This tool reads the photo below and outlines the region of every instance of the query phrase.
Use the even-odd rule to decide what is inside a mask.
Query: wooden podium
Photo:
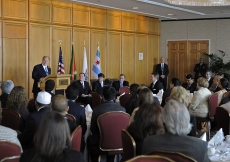
[[[60,75],[56,74],[52,74],[47,76],[46,76],[43,82],[38,82],[38,88],[39,86],[41,90],[44,91],[45,89],[45,82],[48,80],[54,80],[55,84],[55,90],[65,90],[70,84],[70,80],[71,74],[66,74]]]

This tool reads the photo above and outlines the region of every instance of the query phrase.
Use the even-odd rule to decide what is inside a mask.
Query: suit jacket
[[[199,62],[197,65],[196,63],[194,70],[195,74],[195,78],[199,78],[200,76],[205,78],[205,74],[207,70],[207,64],[203,63],[201,66]]]
[[[163,84],[159,81],[157,81],[154,86],[155,87],[151,87],[153,86],[153,83],[150,84],[149,89],[154,93],[152,94],[156,94],[160,91],[158,90],[164,89]]]
[[[155,71],[160,75],[158,76],[165,75],[165,78],[167,78],[169,72],[168,65],[164,63],[164,68],[162,73],[161,64],[162,63],[156,65],[156,70]]]
[[[163,94],[162,99],[161,106],[164,107],[165,103],[166,105],[165,99],[170,96],[172,89],[173,88],[170,88],[166,90]]]
[[[117,93],[118,91],[119,93],[120,85],[120,81],[118,80],[119,81],[114,81],[112,85],[112,87],[114,87]],[[124,81],[123,84],[123,86],[129,86],[129,82],[128,81]]]
[[[87,94],[91,94],[91,89],[88,82],[86,81],[84,81],[84,89],[83,87],[80,80],[78,80],[74,82],[70,85],[72,85],[77,87],[79,91],[79,96],[80,98],[82,94],[89,95]]]
[[[45,107],[36,112],[29,114],[26,120],[26,123],[24,131],[23,130],[22,134],[18,135],[19,140],[24,150],[25,149],[32,148],[33,146],[33,138],[36,131],[40,123],[42,118],[46,112],[50,111],[50,109],[49,107]]]
[[[103,82],[103,86],[102,88],[100,82],[99,81],[95,81],[92,85],[92,91],[95,92],[96,92],[102,96],[103,96],[103,88],[105,86],[105,82]]]
[[[198,89],[196,83],[197,82],[193,82],[191,86],[189,87],[187,83],[188,82],[184,83],[183,82],[182,87],[184,87],[186,90],[190,90],[190,93],[194,93],[194,91],[198,91]]]
[[[76,120],[76,125],[78,125],[76,126],[81,125],[82,129],[82,134],[84,135],[87,129],[86,121],[85,110],[85,109],[76,103],[70,100],[69,99],[68,104],[69,108],[68,113],[74,116]]]
[[[34,80],[32,92],[34,93],[38,93],[40,90],[40,88],[38,88],[38,83],[40,78],[45,77],[46,77],[46,73],[42,65],[43,64],[39,64],[35,66],[34,67],[32,73],[32,77]],[[48,66],[47,65],[48,71],[49,76],[51,73],[51,68]]]
[[[0,96],[1,106],[2,108],[6,108],[6,104],[7,100],[9,94],[5,93],[4,93]]]
[[[143,154],[151,152],[157,150],[173,151],[182,153],[193,158],[199,162],[210,162],[210,161],[207,154],[207,142],[205,142],[195,137],[193,137],[182,135],[175,135],[168,133],[160,135],[154,135],[149,137],[145,139],[143,143],[142,152]]]

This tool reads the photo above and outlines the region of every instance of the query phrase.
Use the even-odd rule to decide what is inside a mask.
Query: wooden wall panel
[[[2,39],[3,41],[2,34],[2,21],[0,21],[0,64],[3,65],[2,52]],[[2,66],[0,66],[0,81],[3,81],[2,76],[2,71],[3,73],[2,69]]]
[[[85,26],[89,27],[90,25],[90,8],[89,6],[85,6],[74,4],[73,5],[73,25],[81,26]]]
[[[59,2],[52,1],[53,5],[52,4],[53,10],[53,23],[57,24],[61,24],[72,25],[72,5],[71,3]]]
[[[68,74],[69,74],[70,65],[71,55],[71,47],[72,41],[71,43],[72,37],[72,29],[73,28],[69,27],[53,26],[52,43],[52,54],[51,58],[52,62],[52,67],[51,67],[53,70],[57,70],[58,65],[59,53],[60,49],[60,45],[58,41],[60,40],[62,41],[61,45],[62,49],[62,53],[64,62],[65,73]]]
[[[122,12],[122,30],[127,31],[134,31],[135,29],[135,14],[130,13]]]
[[[2,13],[4,18],[21,19],[27,20],[28,18],[28,0],[2,0],[2,6],[5,6],[3,7],[2,8]]]
[[[13,81],[15,85],[16,86],[21,85],[19,86],[23,86],[26,90],[28,93],[28,87],[27,89],[28,81],[27,69],[28,65],[28,60],[27,58],[28,54],[27,43],[28,45],[27,38],[28,33],[27,35],[28,28],[27,23],[22,23],[5,21],[3,23],[3,34],[4,32],[3,39],[3,60],[4,60],[2,65],[3,75],[3,80],[7,80],[9,79]],[[15,33],[21,33],[16,35],[12,34],[12,29],[14,34]]]
[[[141,84],[147,84],[147,35],[141,34],[136,34],[135,49],[135,73],[136,71],[135,78],[135,82]],[[139,53],[143,53],[143,60],[139,60]]]
[[[92,71],[91,68],[92,70],[92,65],[94,64],[97,48],[98,43],[99,43],[100,51],[101,68],[101,72],[105,74],[107,74],[106,69],[106,56],[107,56],[106,51],[106,31],[102,30],[91,30],[91,46],[90,63],[90,71]],[[93,79],[92,76],[91,74],[91,79]],[[109,65],[107,65],[107,66],[111,66]]]
[[[41,1],[37,1],[37,0],[35,1],[31,1],[29,5],[30,5],[29,16],[30,21],[39,21],[44,22],[51,23],[51,16],[52,12],[51,11],[52,9],[51,4],[51,0]]]
[[[140,15],[136,15],[135,24],[136,29],[134,30],[137,32],[141,32],[146,33],[147,31],[147,17]]]
[[[160,35],[160,23],[159,19],[154,18],[150,18],[150,16],[147,21],[148,22],[147,26],[148,24],[148,33],[153,34]]]
[[[121,72],[121,33],[119,32],[108,32],[107,35],[107,46],[106,69],[106,78],[118,78],[118,77]]]
[[[74,49],[76,61],[76,66],[78,75],[82,72],[83,68],[84,49],[84,40],[85,42],[86,52],[87,56],[87,60],[89,75],[88,73],[89,77],[91,72],[89,68],[90,68],[90,31],[89,29],[77,28],[73,28],[73,35]]]
[[[127,81],[131,84],[135,82],[135,73],[136,75],[135,68],[135,34],[131,33],[122,33],[122,62],[121,60],[122,68],[122,72],[120,73],[124,73],[126,76]]]
[[[106,18],[106,11],[105,9],[93,8],[91,6],[91,27],[100,28],[106,28],[106,23],[107,25]]]
[[[51,53],[52,55],[51,40],[52,39],[51,32],[51,26],[47,25],[44,25],[32,23],[30,25],[29,38],[29,42],[30,46],[29,51],[29,66],[28,70],[29,80],[29,89],[30,97],[32,97],[32,84],[33,86],[32,71],[34,66],[41,63],[42,61],[42,57],[45,56],[49,56],[51,59],[52,57]],[[52,69],[52,74],[56,74],[57,68],[56,69]],[[54,60],[50,60],[49,66],[53,67],[52,66],[52,62],[54,62]]]
[[[121,30],[121,13],[120,11],[108,10],[107,13],[107,27],[108,29]]]

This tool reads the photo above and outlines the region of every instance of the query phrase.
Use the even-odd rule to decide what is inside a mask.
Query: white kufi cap
[[[40,92],[38,93],[36,101],[42,104],[50,104],[51,102],[51,96],[48,92],[42,91],[44,92]]]

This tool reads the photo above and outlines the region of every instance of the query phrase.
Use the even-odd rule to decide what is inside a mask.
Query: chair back
[[[100,132],[100,149],[103,151],[118,151],[123,150],[121,135],[121,131],[122,129],[126,129],[129,124],[130,117],[127,113],[119,111],[112,111],[103,114],[98,117],[97,122]]]
[[[123,96],[119,97],[120,104],[122,107],[126,107],[125,106],[130,99],[131,98],[131,94],[124,94],[126,95],[121,95]]]
[[[122,144],[123,148],[123,156],[124,160],[127,160],[132,158],[136,156],[136,145],[135,141],[131,135],[130,136],[129,132],[123,129],[121,131]]]
[[[20,146],[17,145],[17,144],[9,142],[10,141],[0,140],[0,160],[1,160],[7,157],[15,156],[19,156],[21,155],[21,151]]]
[[[35,101],[32,97],[32,99],[30,99],[28,103],[27,108],[29,112],[29,113],[36,112],[37,111],[35,103]]]
[[[76,122],[76,118],[72,115],[70,114],[66,114],[66,116],[67,118],[75,123]]]
[[[100,105],[101,104],[101,100],[102,100],[100,95],[96,92],[92,92],[91,94],[92,98],[92,108],[93,108]]]
[[[229,135],[229,126],[230,128],[229,119],[229,112],[223,108],[221,107],[217,107],[216,109],[216,113],[215,117],[217,125],[218,130],[219,129],[222,128],[224,133],[224,136]]]
[[[149,153],[146,154],[151,155],[157,155],[167,157],[177,162],[197,162],[196,160],[188,156],[183,154],[183,153],[178,152],[166,151],[161,150],[157,150]]]
[[[20,156],[13,156],[11,157],[7,157],[1,160],[0,162],[19,162],[20,160]]]
[[[82,137],[82,129],[80,125],[76,128],[75,129],[71,135],[71,140],[72,148],[73,148],[78,151],[80,152]]]
[[[165,157],[157,155],[139,155],[141,156],[137,156],[131,159],[126,161],[127,162],[175,162],[175,161],[167,157]]]
[[[1,125],[6,126],[4,127],[8,127],[15,130],[19,130],[19,126],[20,120],[21,117],[19,113],[11,109],[5,108],[3,108],[2,111],[2,118]]]
[[[119,93],[120,95],[124,93],[127,94],[131,93],[130,92],[130,88],[128,86],[124,86],[119,89]]]
[[[213,120],[216,112],[216,108],[218,105],[218,94],[217,93],[213,93],[209,98],[208,102],[209,104],[209,118]]]

